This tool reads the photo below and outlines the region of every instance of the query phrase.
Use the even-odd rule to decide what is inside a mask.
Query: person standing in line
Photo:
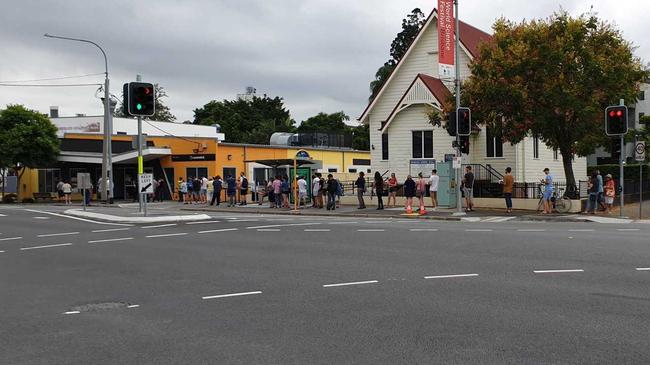
[[[207,202],[211,205],[212,205],[214,194],[214,182],[215,176],[214,178],[213,176],[208,179],[207,190]]]
[[[543,185],[543,197],[544,211],[542,214],[552,214],[552,199],[554,187],[553,186],[553,178],[548,168],[545,168],[543,171],[545,175],[541,182]]]
[[[207,193],[209,182],[208,178],[204,176],[200,179],[201,186],[200,187],[201,196],[200,196],[202,205],[207,203]]]
[[[429,179],[429,191],[431,199],[432,205],[432,209],[434,212],[437,208],[438,204],[437,198],[437,194],[439,185],[439,177],[437,174],[437,170],[433,168],[431,175]]]
[[[304,177],[305,176],[300,176],[297,183],[298,187],[299,202],[298,205],[299,207],[302,206],[306,205],[307,191],[307,183]]]
[[[56,186],[57,192],[58,202],[60,203],[64,198],[64,194],[62,189],[63,185],[64,184],[62,180],[59,180]]]
[[[311,185],[309,191],[312,201],[312,208],[317,208],[317,202],[316,195],[314,191],[316,186],[317,186],[316,181],[317,176],[314,173],[311,178]]]
[[[289,196],[291,192],[291,188],[289,182],[288,176],[284,175],[282,178],[281,189],[283,205],[283,208],[285,208],[289,209],[290,207],[289,201]]]
[[[396,207],[396,196],[398,188],[398,181],[397,181],[395,173],[391,173],[391,175],[389,179],[388,180],[388,201],[387,203],[389,207],[391,206],[390,202],[393,201],[393,207]]]
[[[340,208],[341,200],[342,195],[343,197],[343,186],[339,179],[337,177],[336,179],[337,185],[337,189],[336,196],[337,194],[336,207],[339,208]]]
[[[355,183],[355,185],[357,189],[357,196],[359,204],[358,209],[366,209],[365,203],[364,200],[364,194],[366,190],[366,187],[365,176],[364,172],[359,172],[359,175]]]
[[[378,201],[378,205],[377,210],[383,210],[384,208],[383,200],[384,186],[384,182],[382,177],[378,170],[377,172],[376,170],[374,177],[373,188],[374,186],[376,196],[377,196]]]
[[[159,180],[154,178],[152,181],[153,193],[148,196],[149,201],[154,202],[155,202],[157,198],[159,193],[159,188],[158,190],[159,184]]]
[[[426,181],[423,177],[423,176],[422,172],[418,173],[418,180],[416,184],[416,196],[418,197],[419,201],[419,209],[420,213],[425,212],[425,199],[428,194],[427,193],[427,186]]]
[[[202,196],[203,198],[202,189],[202,180],[198,177],[193,180],[193,190],[192,188],[193,194],[193,199],[195,202],[195,204],[199,204],[203,202]]]
[[[594,214],[597,209],[598,204],[597,199],[598,201],[598,196],[599,186],[598,175],[597,171],[593,171],[590,178],[588,185],[589,198],[587,204],[586,210],[583,214]]]
[[[235,205],[236,194],[237,188],[237,183],[232,175],[228,175],[226,181],[227,185],[228,207],[234,207]]]
[[[245,175],[243,171],[240,174],[239,186],[240,184],[240,205],[247,205],[247,198],[249,186],[249,184],[248,180]]]
[[[466,208],[466,212],[470,212],[474,211],[473,206],[473,193],[474,175],[472,171],[472,167],[468,165],[465,169],[465,174],[463,178],[463,192],[465,196]]]
[[[338,189],[337,185],[338,185],[337,181],[334,178],[332,174],[328,174],[327,179],[326,185],[327,201],[327,210],[335,210],[336,206],[336,193]]]
[[[600,209],[600,210],[605,211],[607,208],[605,204],[604,197],[604,184],[603,177],[600,171],[596,170],[598,180],[599,188],[597,200],[598,205]]]
[[[267,182],[268,181],[264,180],[256,187],[257,199],[258,201],[258,205],[263,205],[264,198],[267,194]]]
[[[65,181],[62,186],[62,190],[64,195],[64,200],[66,205],[70,205],[71,204],[71,200],[72,186],[66,181]]]
[[[278,209],[282,208],[282,183],[280,175],[276,175],[274,180],[273,183],[273,193],[275,202],[274,207]]]
[[[187,187],[187,193],[185,201],[185,204],[193,204],[193,185],[194,180],[193,177],[188,177],[186,185]]]
[[[614,201],[616,195],[615,184],[611,174],[607,174],[605,178],[605,185],[604,190],[605,196],[606,210],[607,214],[611,214]]]
[[[187,198],[188,190],[188,186],[187,182],[184,181],[183,178],[180,178],[179,183],[179,202],[183,202],[184,204],[188,204]]]
[[[316,204],[316,208],[318,209],[322,209],[324,205],[323,202],[323,193],[324,179],[323,179],[321,174],[319,173],[315,174],[316,178],[314,184],[314,191],[313,191],[315,198]]]
[[[212,197],[210,203],[211,206],[216,204],[216,206],[219,206],[221,201],[221,193],[223,185],[223,181],[222,181],[220,176],[218,175],[212,179]]]
[[[514,184],[514,179],[511,173],[512,171],[511,167],[507,167],[505,170],[505,174],[503,180],[502,179],[504,197],[506,203],[507,213],[511,213],[513,205],[512,201],[512,197]]]
[[[270,205],[270,208],[275,208],[275,201],[274,188],[274,184],[273,186],[274,180],[272,176],[267,183],[266,188],[267,193]]]
[[[416,194],[416,184],[411,175],[408,175],[407,178],[404,183],[404,195],[406,199],[406,209],[407,213],[411,213],[412,211],[413,202],[413,198]]]

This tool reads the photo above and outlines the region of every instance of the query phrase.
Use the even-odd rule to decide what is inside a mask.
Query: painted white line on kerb
[[[378,283],[378,281],[376,280],[371,280],[371,281],[351,282],[346,283],[328,284],[322,286],[325,288],[334,287],[347,286],[358,285],[371,284]]]
[[[246,227],[246,229],[259,229],[274,228],[292,226],[299,226],[314,225],[318,225],[321,223],[297,223],[295,224],[282,224],[268,225],[260,226]]]
[[[219,221],[200,221],[198,222],[191,222],[185,223],[188,225],[204,224],[219,223]]]
[[[166,237],[179,236],[183,236],[189,234],[187,233],[172,233],[170,234],[165,234],[153,235],[145,236],[145,238],[155,238]]]
[[[197,232],[200,234],[211,233],[223,232],[232,231],[236,231],[239,229],[237,228],[230,228],[226,229],[221,229],[211,230],[201,231]]]
[[[255,291],[253,292],[247,292],[239,293],[227,294],[210,296],[206,296],[202,297],[203,300],[207,300],[214,299],[232,297],[243,296],[259,294],[262,294],[262,291]]]
[[[69,312],[64,312],[63,314],[67,315],[76,314],[80,314],[80,311],[67,311]]]
[[[97,230],[90,231],[93,233],[94,233],[113,232],[118,231],[130,230],[130,228],[117,228],[113,229],[109,229]]]
[[[544,232],[547,230],[543,229],[519,229],[516,231],[521,232]]]
[[[98,240],[92,240],[87,242],[91,244],[94,243],[113,242],[120,241],[128,240],[132,240],[135,238],[131,237],[127,237],[123,238],[106,239]]]
[[[22,237],[10,237],[8,238],[1,238],[0,241],[4,241],[17,240],[24,238]]]
[[[582,269],[566,269],[564,270],[534,270],[533,272],[537,274],[554,273],[571,273],[584,272],[584,270]]]
[[[490,229],[467,229],[464,231],[469,232],[491,232],[494,230]]]
[[[650,268],[636,268],[637,271],[650,271]]]
[[[640,229],[617,229],[617,231],[623,232],[632,231],[640,231]]]
[[[425,276],[424,279],[436,279],[453,278],[472,277],[477,277],[480,275],[478,274],[455,274],[453,275],[447,275],[429,276]]]
[[[178,225],[174,223],[171,224],[166,224],[150,226],[143,226],[140,228],[144,229],[159,228],[174,226]]]
[[[330,229],[304,229],[304,232],[329,232],[332,230]]]
[[[63,244],[58,244],[46,245],[38,246],[26,247],[20,248],[21,251],[39,249],[48,248],[66,246],[70,246],[73,244],[71,243],[61,243]]]
[[[382,229],[359,229],[356,231],[361,232],[383,232],[386,230]]]
[[[50,237],[59,236],[72,235],[76,235],[80,233],[81,232],[67,232],[65,233],[61,233],[45,234],[37,235],[37,237]]]
[[[138,308],[141,306],[139,305],[129,305],[126,307],[130,309],[134,308]]]
[[[570,229],[567,231],[572,232],[592,232],[595,230],[593,229]]]
[[[410,231],[415,232],[436,232],[439,230],[437,229],[410,229]]]
[[[81,218],[67,215],[63,214],[56,213],[44,211],[35,210],[31,209],[25,209],[25,211],[37,213],[41,213],[55,216],[60,217],[76,220],[92,223],[103,225],[124,226],[131,226],[130,224],[116,223],[103,222],[95,221],[88,219]]]

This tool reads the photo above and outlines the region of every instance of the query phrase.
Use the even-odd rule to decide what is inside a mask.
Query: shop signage
[[[216,155],[214,154],[194,154],[192,155],[172,155],[172,161],[175,162],[201,161],[215,161],[216,159]]]
[[[439,61],[439,78],[444,79],[453,78],[455,70],[454,68],[455,46],[455,28],[453,8],[454,0],[438,0],[438,49]]]

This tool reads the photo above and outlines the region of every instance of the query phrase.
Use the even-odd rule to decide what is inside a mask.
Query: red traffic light
[[[618,110],[616,113],[617,116],[620,117],[624,114],[623,113],[621,110]]]
[[[609,112],[609,116],[612,117],[614,117],[616,113],[615,112],[614,110],[613,110]]]

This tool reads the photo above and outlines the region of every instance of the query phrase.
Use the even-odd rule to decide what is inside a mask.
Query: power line
[[[92,73],[94,74],[89,74],[73,76],[66,76],[50,78],[35,79],[27,80],[20,80],[4,81],[0,81],[0,83],[20,83],[33,82],[48,81],[59,80],[75,78],[79,78],[93,76],[104,75],[104,73]]]
[[[0,86],[26,87],[69,87],[90,86],[100,86],[103,84],[96,83],[74,84],[16,84],[0,83]]]

